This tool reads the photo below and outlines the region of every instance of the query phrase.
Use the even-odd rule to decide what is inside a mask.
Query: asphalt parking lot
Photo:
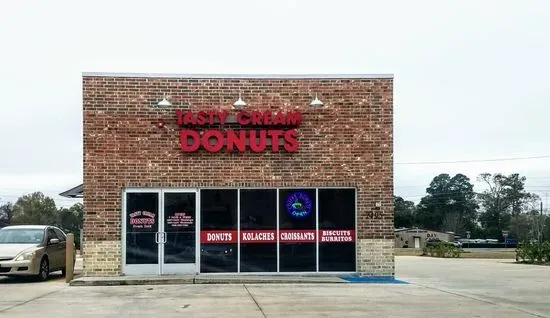
[[[512,264],[511,260],[459,259],[442,259],[404,256],[396,258],[396,277],[411,284],[330,284],[198,285],[118,286],[102,287],[68,287],[60,275],[47,282],[37,283],[30,280],[0,279],[0,317],[26,317],[40,313],[56,317],[148,317],[152,316],[173,317],[189,316],[194,317],[363,317],[371,316],[392,317],[419,317],[434,316],[459,317],[550,317],[550,267]]]

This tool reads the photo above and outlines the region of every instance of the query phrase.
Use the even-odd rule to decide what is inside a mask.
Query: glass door
[[[197,228],[198,206],[197,191],[191,190],[131,189],[125,191],[123,198],[122,252],[123,266],[123,273],[127,275],[193,274],[197,272],[198,255],[196,251],[197,247]]]
[[[122,252],[123,264],[123,273],[127,275],[157,275],[161,273],[159,263],[160,255],[159,242],[161,237],[159,220],[160,202],[160,196],[158,191],[152,190],[137,190],[135,191],[125,191],[123,199],[123,211],[122,240],[123,248]]]
[[[163,208],[161,238],[160,242],[161,248],[161,270],[163,274],[193,274],[197,272],[196,266],[197,260],[196,248],[197,236],[197,195],[196,191],[188,190],[163,190]]]

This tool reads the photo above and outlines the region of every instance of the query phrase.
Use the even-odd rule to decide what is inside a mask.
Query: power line
[[[550,154],[545,156],[541,156],[519,157],[503,158],[489,159],[467,160],[445,161],[434,161],[412,162],[395,162],[394,165],[421,165],[438,164],[461,163],[469,163],[484,162],[507,161],[517,160],[540,159],[546,159],[550,158]]]

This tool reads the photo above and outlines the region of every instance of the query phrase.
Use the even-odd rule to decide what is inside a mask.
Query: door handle
[[[165,232],[163,232],[163,243],[166,243],[167,241],[167,233]]]
[[[155,243],[159,244],[157,243],[159,243],[159,236],[160,232],[156,232],[155,235]]]

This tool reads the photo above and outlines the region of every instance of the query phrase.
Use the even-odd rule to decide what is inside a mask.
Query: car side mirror
[[[49,244],[57,244],[61,241],[60,240],[56,238],[52,238],[51,240],[50,238]]]

